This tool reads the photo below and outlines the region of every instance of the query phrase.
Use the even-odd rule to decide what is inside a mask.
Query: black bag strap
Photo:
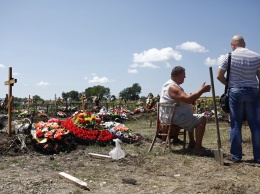
[[[227,94],[228,87],[229,77],[230,71],[231,57],[231,53],[229,53],[228,56],[228,60],[227,75],[225,89],[224,93]]]

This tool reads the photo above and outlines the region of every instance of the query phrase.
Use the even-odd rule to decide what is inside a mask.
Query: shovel
[[[213,78],[212,67],[209,67],[211,82],[212,92],[214,107],[215,122],[216,122],[217,135],[218,141],[217,139],[218,149],[213,150],[214,156],[216,161],[217,161],[222,165],[224,165],[223,156],[223,152],[221,146],[221,141],[220,136],[219,125],[217,111],[216,100],[215,95],[214,82]]]

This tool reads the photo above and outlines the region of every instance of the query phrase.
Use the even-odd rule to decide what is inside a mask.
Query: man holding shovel
[[[231,126],[230,133],[230,154],[226,159],[235,162],[240,162],[242,158],[242,135],[241,130],[243,121],[245,116],[248,122],[251,131],[252,137],[253,149],[254,161],[260,164],[260,115],[257,114],[260,112],[259,108],[260,104],[259,101],[260,96],[259,92],[260,78],[260,55],[246,48],[245,49],[246,43],[241,35],[235,35],[231,41],[231,46],[232,50],[231,57],[230,70],[228,88],[229,105]],[[228,62],[228,53],[221,63],[217,74],[217,78],[222,84],[226,85],[226,77],[224,76],[227,70]]]
[[[200,156],[207,156],[210,154],[203,151],[202,144],[202,140],[204,135],[206,123],[206,118],[201,115],[194,115],[192,109],[190,105],[194,102],[204,93],[210,91],[212,85],[208,85],[203,83],[200,89],[196,92],[189,95],[185,93],[183,89],[180,85],[183,83],[186,76],[185,73],[185,67],[177,66],[173,68],[171,74],[171,78],[163,85],[161,95],[160,102],[176,103],[179,104],[175,109],[174,119],[173,124],[181,127],[188,132],[189,136],[189,148],[194,148],[194,154]],[[195,128],[195,132],[196,142],[194,136],[194,127]]]

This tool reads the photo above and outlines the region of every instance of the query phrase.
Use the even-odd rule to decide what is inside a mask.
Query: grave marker
[[[80,99],[82,100],[82,110],[84,113],[85,109],[85,101],[84,101],[86,97],[84,94],[84,92],[82,92],[82,95]]]
[[[30,94],[27,102],[28,102],[28,115],[30,112],[30,104],[32,101],[32,99],[30,98]]]
[[[8,109],[8,133],[10,137],[11,135],[11,124],[12,116],[11,112],[12,108],[12,104],[14,97],[12,95],[12,85],[13,87],[14,83],[17,83],[17,79],[12,78],[12,67],[9,67],[9,80],[5,81],[4,84],[7,85],[8,85],[8,99],[10,100],[8,100],[6,108]]]

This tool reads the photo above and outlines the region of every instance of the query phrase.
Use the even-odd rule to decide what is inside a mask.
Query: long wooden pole
[[[13,84],[9,83],[8,96],[9,96],[8,100],[9,98],[8,107],[8,133],[10,137],[11,135],[11,128],[12,114],[11,112],[12,108],[12,102],[13,98],[12,93],[12,85]],[[9,82],[12,78],[12,67],[9,67]]]
[[[222,166],[224,164],[223,159],[223,153],[221,143],[220,133],[219,126],[218,117],[216,101],[215,94],[214,80],[213,77],[212,67],[209,67],[210,76],[211,82],[212,94],[213,98],[214,110],[215,119],[217,132],[217,140],[218,148],[217,152],[218,153],[214,152],[215,157]]]
[[[30,112],[30,105],[31,99],[29,94],[28,103],[28,115]]]

